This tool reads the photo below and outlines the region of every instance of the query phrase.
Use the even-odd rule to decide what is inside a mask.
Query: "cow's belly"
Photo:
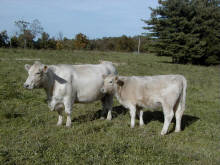
[[[76,90],[76,95],[75,102],[82,103],[89,103],[101,99],[103,95],[100,91],[100,90],[103,85],[103,79],[102,81],[100,74],[99,76],[95,75],[91,76],[90,74],[90,77],[81,77],[74,82],[76,83],[72,85],[75,85],[74,89]]]
[[[96,89],[97,90],[84,91],[84,90],[80,92],[77,93],[77,96],[75,100],[76,103],[89,103],[99,100],[103,97],[103,93],[102,95],[101,92]]]

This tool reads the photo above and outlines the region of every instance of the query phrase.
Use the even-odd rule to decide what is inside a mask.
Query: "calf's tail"
[[[186,81],[185,77],[183,77],[182,82],[182,91],[180,103],[181,105],[181,111],[184,111],[185,110],[186,96],[187,83],[187,79]]]

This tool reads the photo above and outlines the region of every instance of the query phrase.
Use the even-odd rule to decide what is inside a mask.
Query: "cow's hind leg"
[[[164,120],[164,124],[161,132],[161,135],[165,135],[167,132],[172,119],[174,115],[173,108],[171,108],[171,106],[164,104],[166,105],[163,105]]]
[[[102,120],[104,117],[103,117],[106,112],[108,112],[107,115],[107,120],[111,120],[112,118],[112,109],[113,99],[113,95],[107,94],[102,98],[101,102],[102,101],[103,110],[101,116]]]
[[[64,102],[65,112],[67,116],[66,125],[67,127],[71,127],[71,116],[72,108],[71,99],[68,97],[64,99]]]

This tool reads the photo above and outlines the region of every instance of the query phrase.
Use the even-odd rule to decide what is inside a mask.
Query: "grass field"
[[[17,164],[21,165],[28,164],[52,164],[124,164],[147,164],[151,165],[176,164],[194,164],[203,165],[220,164],[220,71],[218,66],[208,67],[172,64],[170,63],[171,59],[167,57],[159,57],[149,54],[136,55],[131,53],[101,52],[73,51],[26,50],[8,49],[0,49],[0,164]],[[46,95],[42,89],[38,89],[30,91],[23,88],[23,84],[27,77],[24,67],[25,63],[33,64],[27,59],[40,59],[41,63],[51,64],[66,63],[70,64],[89,63],[98,63],[99,60],[106,60],[121,63],[117,68],[120,75],[145,75],[168,74],[181,74],[185,76],[188,82],[186,105],[186,109],[182,121],[183,131],[179,133],[173,133],[174,121],[170,126],[168,135],[163,136],[159,135],[163,125],[163,115],[161,110],[146,110],[144,114],[145,127],[138,127],[138,119],[134,129],[130,129],[130,118],[129,113],[114,99],[113,121],[99,120],[99,114],[101,107],[101,102],[96,102],[89,104],[78,104],[74,105],[71,128],[66,128],[64,125],[60,127],[56,126],[58,115],[56,112],[50,112],[45,101]]]

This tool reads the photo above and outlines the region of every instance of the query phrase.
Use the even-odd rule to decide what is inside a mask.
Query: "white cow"
[[[140,111],[141,108],[155,108],[162,105],[165,120],[161,134],[162,135],[166,134],[171,121],[175,112],[176,120],[176,125],[175,132],[179,132],[181,129],[181,120],[183,113],[185,109],[185,102],[187,83],[186,79],[181,75],[169,75],[147,76],[142,77],[138,76],[127,77],[121,76],[109,75],[105,78],[103,87],[101,90],[103,93],[114,94],[119,102],[125,107],[130,110],[131,120],[131,127],[133,128],[135,125],[136,108],[140,113],[140,125],[144,125],[143,118],[143,111]]]
[[[116,74],[116,70],[112,63],[107,61],[103,61],[99,64],[93,65],[92,64],[78,65],[68,65],[64,64],[56,65],[46,65],[36,62],[31,66],[26,63],[25,68],[27,70],[29,75],[25,83],[24,82],[24,87],[28,89],[39,88],[44,88],[46,92],[48,101],[48,105],[52,111],[54,110],[58,111],[59,115],[58,121],[57,125],[61,125],[63,120],[62,111],[63,107],[67,116],[66,126],[71,126],[71,116],[72,108],[74,103],[89,103],[94,101],[101,100],[103,107],[103,113],[108,110],[107,120],[111,120],[112,116],[111,114],[113,99],[113,95],[109,94],[104,94],[99,91],[103,85],[103,75]]]

